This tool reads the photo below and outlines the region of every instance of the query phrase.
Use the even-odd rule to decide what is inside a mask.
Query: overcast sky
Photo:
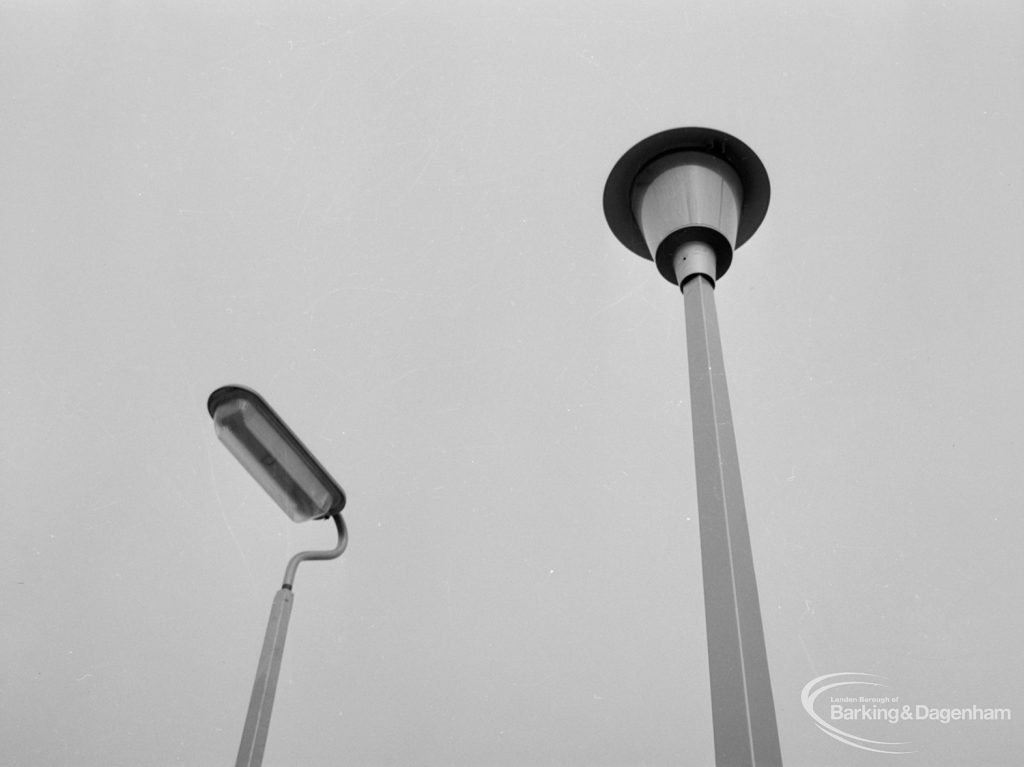
[[[272,597],[292,552],[334,545],[330,523],[292,524],[216,439],[204,402],[215,387],[234,382],[260,391],[347,490],[351,546],[339,561],[302,565],[265,760],[268,765],[713,765],[713,750],[682,298],[653,267],[618,244],[604,221],[600,197],[610,167],[634,142],[668,127],[702,125],[733,133],[757,151],[771,175],[773,198],[763,227],[739,252],[716,292],[784,761],[789,765],[1017,765],[1024,717],[1022,585],[1024,242],[1024,9],[1018,2],[375,2],[0,3],[0,490],[6,511],[0,547],[0,763],[14,765],[226,765],[234,759]],[[1013,721],[874,724],[857,735],[912,743],[906,755],[869,753],[826,736],[801,705],[801,690],[819,676],[846,671],[880,675],[902,702],[938,707],[1008,707]]]

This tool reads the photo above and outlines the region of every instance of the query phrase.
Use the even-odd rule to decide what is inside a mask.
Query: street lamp
[[[662,276],[681,288],[684,298],[712,708],[716,762],[719,767],[765,767],[782,763],[758,596],[714,299],[714,287],[731,265],[733,252],[752,235],[765,217],[770,195],[769,179],[763,164],[747,145],[726,133],[706,128],[679,128],[652,135],[627,151],[613,167],[604,190],[604,215],[615,236],[631,251],[654,262]]]
[[[300,552],[292,557],[287,565],[282,587],[275,595],[258,666],[235,767],[258,767],[262,761],[293,600],[292,587],[298,566],[302,561],[335,559],[343,553],[347,545],[347,531],[341,513],[347,499],[341,488],[263,399],[253,391],[239,386],[226,386],[216,390],[209,397],[207,407],[213,419],[217,436],[230,451],[294,522],[331,517],[337,527],[338,543],[333,550]]]

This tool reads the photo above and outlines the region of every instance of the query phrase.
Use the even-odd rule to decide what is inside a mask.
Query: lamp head
[[[765,218],[770,195],[770,184],[766,170],[757,155],[747,145],[728,134],[710,128],[676,128],[650,136],[629,149],[614,166],[605,185],[603,202],[606,220],[618,240],[636,254],[655,262],[662,276],[678,285],[695,273],[705,273],[713,281],[721,277],[731,265],[733,250],[747,241]],[[688,264],[676,261],[676,255],[685,244],[697,241],[710,246],[710,259]]]
[[[344,491],[305,447],[283,421],[255,391],[239,386],[225,386],[214,391],[207,401],[208,410],[213,419],[217,436],[243,466],[294,522],[323,518],[341,512],[346,502]]]

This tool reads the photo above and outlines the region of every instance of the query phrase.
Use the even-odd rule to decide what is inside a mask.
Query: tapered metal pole
[[[683,284],[702,561],[716,764],[720,767],[770,767],[782,763],[756,583],[714,299],[714,285],[708,277],[698,273]]]
[[[299,566],[303,561],[336,559],[346,550],[348,541],[347,527],[340,513],[333,513],[331,517],[337,529],[338,541],[334,549],[300,552],[291,558],[286,568],[282,587],[275,595],[252,691],[246,719],[236,761],[236,767],[260,767],[263,757],[293,601],[292,586]]]
[[[256,675],[242,737],[236,761],[236,767],[259,767],[262,763],[285,642],[293,601],[293,594],[290,588],[281,588],[275,595]]]

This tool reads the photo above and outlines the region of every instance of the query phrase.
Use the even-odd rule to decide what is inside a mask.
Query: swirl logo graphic
[[[875,740],[852,734],[832,725],[816,712],[815,704],[820,695],[828,691],[854,686],[877,688],[872,695],[854,695],[848,690],[829,696],[831,719],[870,721],[879,721],[893,724],[908,717],[897,707],[889,707],[888,704],[898,702],[898,697],[879,695],[888,686],[885,677],[857,672],[842,672],[820,676],[810,681],[801,692],[802,705],[819,730],[838,741],[850,746],[871,752],[889,754],[902,754],[915,752],[902,747],[910,746],[910,742]]]

